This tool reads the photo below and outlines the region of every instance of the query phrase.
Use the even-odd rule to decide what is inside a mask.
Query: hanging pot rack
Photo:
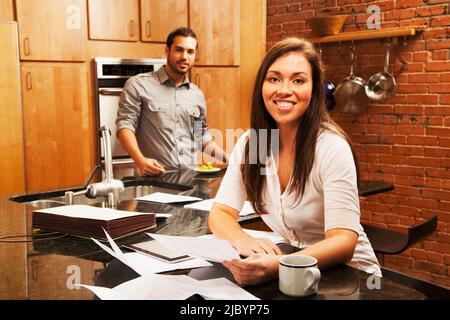
[[[338,34],[326,36],[318,37],[307,37],[308,40],[314,43],[325,43],[338,42],[351,41],[364,40],[384,38],[401,37],[413,36],[417,34],[417,32],[423,31],[426,28],[422,27],[397,27],[393,28],[389,28],[376,30],[365,30],[359,31],[343,32]]]

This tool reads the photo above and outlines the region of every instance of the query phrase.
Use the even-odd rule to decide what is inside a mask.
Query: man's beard
[[[185,75],[189,72],[190,68],[189,66],[186,71],[182,70],[181,70],[177,67],[177,63],[174,64],[173,62],[169,61],[168,62],[168,63],[172,70],[180,75],[184,76]]]

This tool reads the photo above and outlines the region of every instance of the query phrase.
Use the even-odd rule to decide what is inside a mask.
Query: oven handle
[[[123,88],[100,88],[99,90],[99,94],[103,95],[114,96],[118,96],[123,92]]]
[[[114,164],[112,165],[119,165],[134,164],[134,161],[131,159],[113,159],[112,163]]]

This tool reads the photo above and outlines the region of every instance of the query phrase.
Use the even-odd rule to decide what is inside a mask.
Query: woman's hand
[[[280,255],[254,254],[247,258],[242,260],[236,259],[224,261],[223,265],[233,274],[235,281],[241,285],[254,285],[274,279],[278,276],[278,268]]]
[[[238,239],[232,242],[233,247],[238,251],[241,256],[247,257],[252,255],[256,253],[265,254],[278,255],[282,254],[281,250],[273,242],[268,239],[262,238],[253,238],[249,237],[244,239]]]

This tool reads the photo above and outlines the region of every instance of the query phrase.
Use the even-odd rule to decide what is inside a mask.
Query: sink
[[[119,194],[119,201],[125,201],[132,200],[137,197],[144,196],[152,193],[159,192],[182,195],[192,195],[193,187],[186,185],[166,183],[158,181],[140,180],[124,181],[125,186],[124,191]],[[55,207],[65,205],[65,191],[80,191],[80,189],[69,189],[67,190],[53,191],[40,194],[34,194],[14,197],[9,200],[36,207],[40,209]],[[100,197],[93,199],[86,197],[85,193],[84,193],[73,196],[73,204],[80,205],[86,205],[103,206],[103,202],[107,203],[105,197]]]
[[[60,201],[49,199],[39,199],[41,200],[36,200],[24,203],[26,204],[35,207],[39,209],[43,209],[61,206],[65,205],[64,201]]]

